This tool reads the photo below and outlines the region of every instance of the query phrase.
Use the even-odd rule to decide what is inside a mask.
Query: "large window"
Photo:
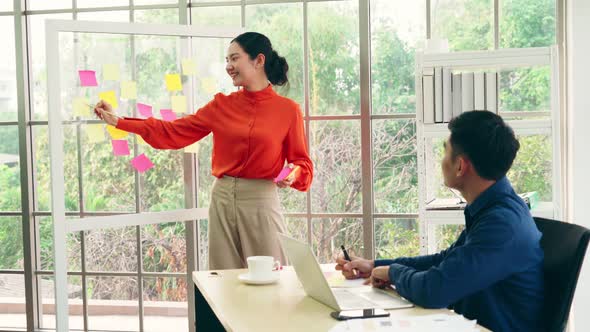
[[[13,303],[9,312],[0,312],[0,329],[26,328],[28,321],[40,328],[53,328],[53,259],[47,109],[44,19],[67,19],[176,24],[192,24],[196,26],[241,27],[267,34],[280,54],[288,59],[290,84],[277,91],[299,103],[303,113],[309,149],[316,170],[311,192],[280,191],[290,234],[309,243],[322,263],[331,261],[341,243],[348,245],[355,254],[384,258],[419,254],[424,221],[418,219],[417,148],[416,133],[415,52],[422,50],[428,37],[448,39],[451,51],[548,46],[556,43],[556,0],[501,0],[496,10],[492,0],[330,0],[323,1],[125,0],[93,1],[89,0],[24,0],[25,8],[13,8],[14,1],[0,1],[0,40],[5,50],[0,53],[0,262],[0,304]],[[70,328],[79,330],[100,329],[135,331],[190,330],[187,306],[191,269],[207,269],[207,220],[189,222],[181,221],[166,224],[70,234],[67,239],[69,278]],[[194,200],[198,206],[208,206],[212,181],[210,165],[212,138],[208,137],[199,143],[199,152],[194,158],[177,151],[159,151],[153,155],[166,168],[141,175],[109,170],[102,167],[111,157],[107,141],[90,145],[85,134],[90,123],[73,121],[65,127],[66,212],[73,217],[166,210],[185,206],[186,198]],[[500,106],[503,116],[514,118],[549,118],[549,73],[546,67],[500,72]],[[104,50],[105,60],[119,62],[123,68],[135,57],[138,82],[148,82],[149,76],[164,72],[170,40],[141,37],[116,41],[120,47],[109,49],[112,44],[78,35],[65,44],[90,43]],[[520,137],[523,147],[509,176],[518,191],[538,191],[542,197],[551,197],[550,184],[552,143],[545,133]],[[226,44],[204,39],[193,47],[208,47],[207,62],[197,64],[198,71],[212,77],[216,91],[234,91],[223,68]],[[447,247],[461,230],[461,225],[442,225],[436,228],[436,243],[428,244],[439,249]],[[183,174],[197,174],[191,183],[198,186],[196,197],[192,198]],[[156,103],[160,97],[152,85],[137,87]],[[209,100],[212,93],[195,92],[196,108]],[[80,55],[70,63],[81,64],[96,61]],[[25,289],[34,289],[37,301],[25,297]],[[139,142],[130,141],[140,152],[148,148]],[[440,144],[434,141],[432,156],[438,156]],[[370,75],[371,81],[364,87],[360,78]]]

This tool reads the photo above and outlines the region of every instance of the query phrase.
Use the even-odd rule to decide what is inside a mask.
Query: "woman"
[[[313,166],[306,147],[302,115],[297,103],[276,93],[272,85],[283,85],[288,82],[287,74],[288,65],[284,57],[279,56],[266,36],[253,32],[247,32],[233,39],[229,46],[226,59],[226,70],[235,85],[242,88],[228,95],[217,93],[213,100],[193,114],[171,122],[151,118],[147,119],[120,118],[113,114],[111,106],[102,100],[95,106],[95,113],[107,123],[119,129],[137,134],[153,147],[159,149],[179,149],[189,145],[213,132],[212,174],[217,178],[213,186],[209,211],[209,269],[230,269],[247,267],[246,258],[255,255],[273,256],[284,264],[286,259],[278,240],[277,232],[285,233],[286,229],[276,187],[289,187],[306,192],[310,187],[313,175]],[[292,168],[299,165],[298,173],[275,184],[273,180],[284,167],[286,160]]]

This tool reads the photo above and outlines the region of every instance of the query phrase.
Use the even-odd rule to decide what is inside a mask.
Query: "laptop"
[[[365,286],[349,288],[331,288],[328,283],[324,275],[318,262],[307,244],[279,233],[280,242],[296,272],[298,278],[303,286],[305,293],[314,299],[338,311],[375,308],[388,309],[413,308],[413,304],[393,293],[369,286]]]

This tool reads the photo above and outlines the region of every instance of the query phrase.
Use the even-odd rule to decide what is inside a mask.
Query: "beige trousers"
[[[271,180],[232,178],[234,177],[225,176],[214,181],[209,212],[209,269],[235,269],[247,267],[246,257],[261,255],[274,257],[284,265],[287,261],[278,239],[278,233],[285,233],[286,229],[276,186]]]

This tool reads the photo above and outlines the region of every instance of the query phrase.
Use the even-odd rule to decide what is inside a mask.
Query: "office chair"
[[[545,321],[546,332],[561,332],[565,330],[578,278],[590,238],[590,230],[579,225],[561,222],[553,220],[535,217],[535,223],[542,234],[541,245],[544,252],[544,273],[546,290],[543,314]]]

